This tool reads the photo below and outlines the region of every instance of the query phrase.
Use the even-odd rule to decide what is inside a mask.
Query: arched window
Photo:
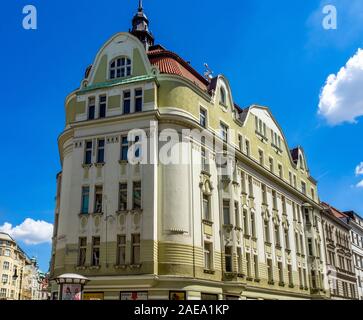
[[[126,57],[120,57],[111,61],[110,66],[110,79],[115,79],[124,77],[132,75],[131,74],[131,59],[130,59]]]
[[[220,91],[220,103],[224,105],[226,105],[226,93],[224,88],[221,88]]]

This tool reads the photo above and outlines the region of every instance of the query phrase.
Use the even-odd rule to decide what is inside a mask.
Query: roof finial
[[[139,4],[138,11],[142,11],[143,9],[143,5],[142,0],[139,0]]]

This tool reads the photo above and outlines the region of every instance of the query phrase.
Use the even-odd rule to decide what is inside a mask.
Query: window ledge
[[[130,210],[130,214],[141,214],[143,211],[143,209],[139,208],[141,209],[134,209]]]
[[[293,284],[289,284],[289,288],[294,288],[296,286]]]
[[[119,164],[124,165],[130,163],[126,160],[119,160]]]
[[[125,215],[130,211],[126,210],[119,210],[115,213],[118,215]]]
[[[97,168],[101,168],[101,167],[105,166],[105,162],[101,162],[103,163],[95,163],[95,165]]]
[[[274,285],[276,283],[272,280],[269,280],[268,283],[270,285]]]
[[[281,287],[285,287],[285,283],[283,282],[279,282],[279,286]]]
[[[90,266],[89,269],[92,270],[98,270],[102,267],[99,265],[97,266]]]
[[[143,266],[140,264],[133,264],[128,266],[130,267],[128,268],[133,269],[139,269]]]
[[[90,214],[93,216],[102,216],[105,214],[102,212],[94,212]]]
[[[215,273],[215,271],[214,270],[204,269],[204,273],[207,274],[214,275]]]
[[[237,276],[239,278],[245,278],[245,275],[242,273],[238,273]]]
[[[82,164],[82,167],[85,168],[89,169],[90,168],[94,165],[92,164]]]
[[[120,269],[125,270],[127,267],[127,265],[114,265],[115,270],[116,269]]]
[[[250,277],[246,277],[246,281],[248,281],[252,282],[253,280],[253,278],[249,276]]]
[[[80,271],[81,270],[86,270],[87,268],[87,266],[76,266],[76,270]]]
[[[257,278],[253,280],[255,281],[253,282],[260,283],[261,281],[261,279]]]
[[[209,226],[213,226],[214,223],[211,221],[207,219],[203,219],[202,222],[204,224]]]

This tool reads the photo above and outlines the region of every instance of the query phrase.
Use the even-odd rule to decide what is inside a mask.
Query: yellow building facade
[[[62,170],[58,177],[57,203],[52,252],[51,278],[66,273],[76,273],[87,277],[91,281],[85,286],[84,299],[186,299],[190,300],[241,299],[324,299],[329,297],[321,222],[320,207],[316,181],[311,177],[304,150],[300,147],[291,150],[279,125],[267,107],[255,105],[242,109],[234,102],[231,88],[225,76],[202,76],[178,55],[154,43],[154,38],[148,29],[149,21],[141,6],[134,18],[132,33],[119,33],[110,38],[98,52],[92,65],[88,68],[79,88],[66,98],[66,126],[58,141]],[[127,156],[131,149],[137,161],[131,161]],[[57,293],[58,287],[53,283],[53,292]]]

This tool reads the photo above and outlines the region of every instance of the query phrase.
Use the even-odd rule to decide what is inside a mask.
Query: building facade
[[[331,299],[335,299],[339,300],[344,299],[358,299],[357,284],[357,280],[353,264],[353,256],[352,247],[350,239],[350,227],[347,221],[348,216],[326,203],[322,203],[323,207],[322,216],[325,243],[327,270],[327,275],[329,280],[329,284]]]
[[[62,171],[57,177],[57,197],[51,267],[51,279],[65,273],[78,273],[91,280],[85,287],[85,297],[104,299],[191,299],[323,299],[329,296],[322,223],[316,182],[310,174],[305,153],[301,147],[290,149],[282,130],[268,108],[255,105],[242,109],[234,101],[228,79],[223,76],[202,76],[177,54],[155,44],[148,27],[149,22],[140,4],[131,33],[119,33],[110,38],[98,52],[93,63],[87,70],[79,88],[68,96],[65,103],[66,125],[58,140]],[[53,281],[52,291],[56,296],[58,288]],[[137,161],[130,161],[128,155],[132,154]]]
[[[347,217],[345,220],[349,225],[351,227],[350,236],[353,254],[353,259],[355,271],[357,279],[357,284],[358,298],[363,301],[363,220],[358,214],[353,211],[347,211],[349,212],[344,212]]]
[[[0,287],[0,299],[5,300],[17,300],[22,299],[22,273],[26,263],[26,256],[19,246],[17,244],[14,239],[7,234],[0,232],[0,274],[1,278]]]

